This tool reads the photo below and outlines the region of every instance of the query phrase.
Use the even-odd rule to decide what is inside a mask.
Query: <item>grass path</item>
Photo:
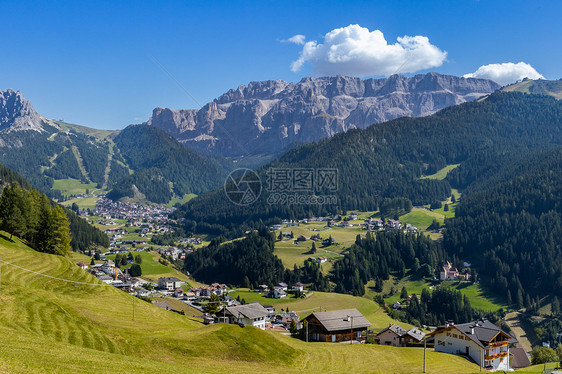
[[[519,319],[519,312],[512,312],[507,314],[505,318],[506,322],[511,328],[511,332],[518,341],[517,345],[522,348],[527,352],[529,352],[532,350],[532,346],[530,342],[524,329],[523,328]]]

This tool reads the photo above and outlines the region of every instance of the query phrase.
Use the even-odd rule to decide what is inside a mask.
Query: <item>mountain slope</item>
[[[267,332],[254,328],[220,324],[205,326],[188,317],[163,310],[139,299],[135,300],[135,321],[132,320],[132,296],[111,287],[68,283],[42,277],[5,263],[0,263],[2,267],[2,289],[0,293],[0,372],[19,373],[40,373],[49,372],[72,373],[126,372],[145,373],[163,372],[176,373],[231,373],[260,372],[265,373],[342,372],[343,368],[364,372],[372,369],[372,359],[377,360],[380,371],[398,373],[419,372],[423,358],[423,351],[415,348],[397,348],[374,345],[358,345],[305,343],[278,333]],[[102,283],[64,257],[37,253],[16,240],[13,244],[0,237],[0,252],[2,261],[63,279],[100,285]],[[428,373],[450,372],[469,373],[477,370],[476,366],[458,356],[429,352],[428,353]]]
[[[303,78],[299,83],[290,83],[278,80],[274,81],[252,82],[235,90],[231,90],[198,110],[179,110],[156,108],[147,124],[160,128],[174,136],[187,146],[200,151],[232,157],[245,156],[257,154],[273,155],[292,146],[330,137],[337,133],[359,128],[405,116],[416,117],[430,115],[445,107],[474,100],[499,88],[497,84],[488,80],[463,78],[430,73],[409,78],[401,75],[394,75],[385,79],[362,79],[342,76],[318,78]]]
[[[176,140],[162,131],[153,127],[141,126],[120,131],[98,130],[43,118],[33,110],[33,106],[19,92],[9,90],[0,92],[0,162],[20,173],[33,185],[51,197],[60,200],[62,196],[59,190],[52,190],[55,180],[73,179],[86,183],[92,183],[103,189],[117,188],[114,196],[133,196],[132,189],[133,184],[140,195],[153,202],[166,203],[176,194],[181,197],[189,193],[199,193],[218,187],[224,178],[226,169],[231,167],[230,163],[213,156],[202,156],[181,146]]]
[[[537,80],[525,79],[520,82],[515,83],[502,88],[502,91],[509,92],[521,92],[531,94],[539,94],[552,96],[558,99],[562,99],[562,79],[554,81],[555,80],[542,80],[544,79]]]
[[[116,199],[126,196],[133,197],[137,188],[140,193],[145,195],[148,200],[159,203],[167,203],[174,195],[181,196],[190,193],[198,194],[216,188],[223,182],[226,175],[226,170],[219,162],[207,156],[201,155],[182,146],[172,137],[160,129],[144,125],[128,126],[114,139],[115,145],[119,150],[126,163],[135,173],[122,179],[114,185],[109,197]]]
[[[462,164],[455,171],[464,170],[463,165],[478,165],[482,162],[509,152],[516,154],[528,149],[542,149],[562,144],[562,103],[550,97],[512,93],[494,93],[484,101],[467,103],[444,109],[432,116],[421,118],[404,118],[373,126],[365,130],[354,130],[317,143],[308,144],[292,150],[276,161],[262,167],[258,170],[263,186],[261,196],[253,205],[239,206],[230,202],[222,189],[191,200],[177,214],[187,219],[186,231],[200,230],[237,236],[260,221],[269,223],[285,219],[292,219],[356,209],[366,211],[376,210],[384,197],[405,197],[410,199],[415,206],[443,200],[451,194],[451,183],[457,188],[458,179],[447,178],[443,180],[421,179],[422,174],[430,174],[450,164]],[[333,168],[338,170],[338,185],[335,191],[324,190],[314,191],[318,195],[334,195],[337,199],[336,204],[327,205],[313,204],[284,204],[269,200],[273,191],[269,191],[267,171],[271,168],[291,169],[305,168],[318,169]],[[469,174],[462,177],[465,185],[474,182],[476,176]],[[493,168],[495,164],[486,162],[484,168]],[[311,192],[300,192],[306,196]]]

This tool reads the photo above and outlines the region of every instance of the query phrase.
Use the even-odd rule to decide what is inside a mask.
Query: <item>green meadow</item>
[[[250,372],[271,373],[361,372],[418,373],[422,371],[423,349],[357,344],[306,343],[280,333],[264,331],[254,328],[220,324],[205,326],[195,319],[161,309],[102,283],[66,258],[35,252],[16,239],[12,243],[3,236],[0,240],[0,259],[35,272],[59,278],[88,284],[66,282],[25,271],[14,266],[1,263],[2,281],[0,292],[0,372],[7,373],[156,373],[246,373]],[[359,307],[376,326],[382,326],[385,317],[370,300],[343,295],[320,294],[316,297],[289,302],[294,309]],[[476,366],[459,357],[429,351],[427,361],[429,373],[469,373],[479,371]],[[135,300],[135,319],[133,320],[133,300]]]

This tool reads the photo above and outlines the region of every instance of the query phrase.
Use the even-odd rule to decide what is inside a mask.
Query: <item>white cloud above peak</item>
[[[305,42],[304,36],[296,34],[293,38],[302,37],[294,40],[302,44],[303,48],[298,59],[291,64],[292,71],[298,71],[307,63],[311,65],[314,73],[318,74],[333,75],[338,74],[356,76],[389,75],[397,73],[412,73],[422,70],[441,66],[446,59],[447,53],[430,43],[427,36],[408,36],[398,37],[396,43],[388,44],[383,34],[380,30],[371,31],[367,28],[356,25],[349,26],[335,29],[324,35],[322,42],[314,41]]]
[[[485,65],[481,66],[473,73],[466,74],[462,77],[469,78],[480,78],[489,79],[503,86],[515,82],[524,78],[535,79],[544,79],[544,77],[534,69],[531,65],[524,62],[514,63],[509,62],[507,63],[501,63]]]

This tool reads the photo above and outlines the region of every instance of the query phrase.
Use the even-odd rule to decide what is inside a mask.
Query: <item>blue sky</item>
[[[524,61],[549,80],[562,78],[561,21],[562,3],[558,1],[542,1],[536,5],[528,1],[335,1],[331,2],[289,1],[106,1],[0,1],[0,22],[3,36],[0,42],[0,89],[12,88],[22,91],[40,113],[48,117],[97,128],[115,129],[148,120],[154,107],[197,108],[197,104],[149,57],[154,56],[202,105],[229,89],[256,80],[281,79],[296,82],[305,76],[336,72],[362,76],[380,76],[379,72],[394,71],[395,66],[386,59],[379,61],[380,68],[371,70],[371,59],[379,57],[368,45],[363,59],[340,65],[326,62],[328,48],[315,50],[296,72],[290,65],[299,58],[303,45],[282,41],[299,34],[326,47],[325,35],[333,30],[355,25],[367,35],[379,29],[388,45],[394,45],[400,36],[426,36],[438,62],[417,64],[420,73],[430,71],[458,75],[473,73],[482,65]]]

